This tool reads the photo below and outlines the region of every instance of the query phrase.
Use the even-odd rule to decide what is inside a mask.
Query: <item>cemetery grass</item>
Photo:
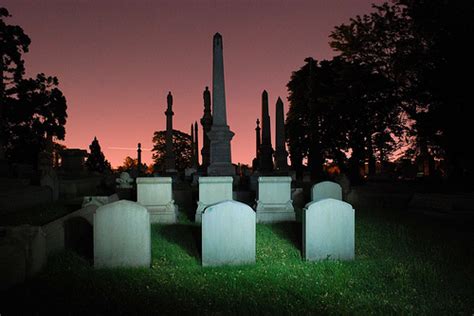
[[[472,239],[463,235],[458,226],[449,227],[388,211],[356,211],[356,260],[351,262],[334,261],[304,262],[301,256],[301,229],[299,223],[284,223],[272,225],[257,225],[257,260],[255,265],[203,268],[200,264],[200,228],[189,222],[168,226],[152,225],[152,269],[93,269],[88,261],[72,252],[62,252],[51,258],[44,272],[25,285],[13,289],[6,294],[4,304],[20,298],[29,304],[20,305],[20,310],[50,314],[54,311],[70,313],[119,314],[174,313],[213,313],[269,314],[273,313],[332,314],[354,313],[359,314],[472,314],[474,310],[474,265]]]

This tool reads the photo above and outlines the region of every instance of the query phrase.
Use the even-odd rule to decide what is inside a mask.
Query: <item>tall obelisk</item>
[[[262,93],[262,137],[260,149],[260,161],[259,168],[262,173],[271,173],[273,170],[273,158],[272,160],[273,150],[271,140],[270,119],[268,103],[268,94],[265,89]]]
[[[279,171],[288,171],[288,165],[287,161],[288,153],[285,146],[285,134],[284,117],[284,113],[283,102],[279,96],[276,105],[276,129],[275,127],[276,134],[275,151],[274,155],[275,161],[275,169]]]
[[[201,152],[202,159],[201,170],[207,173],[207,169],[210,163],[210,140],[208,136],[208,132],[210,131],[212,124],[213,118],[212,120],[211,107],[211,97],[207,85],[203,93],[204,107],[204,112],[203,116],[200,121],[203,129],[203,146]]]
[[[176,173],[175,164],[175,155],[173,149],[173,131],[172,118],[174,114],[172,110],[173,98],[170,91],[167,97],[167,110],[165,111],[166,119],[166,137],[165,139],[166,143],[165,164],[165,171],[168,173]]]
[[[208,133],[210,141],[210,164],[208,168],[208,176],[231,176],[235,175],[235,171],[231,161],[231,149],[230,142],[234,135],[227,124],[226,115],[225,87],[224,78],[223,45],[222,36],[217,32],[213,39],[213,75],[212,98],[212,109],[213,123],[211,129]]]

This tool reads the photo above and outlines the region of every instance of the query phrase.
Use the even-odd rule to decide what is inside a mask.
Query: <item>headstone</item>
[[[201,222],[201,216],[203,211],[207,206],[223,201],[228,200],[232,200],[233,197],[232,190],[233,177],[199,177],[198,181],[199,183],[199,199],[197,203],[197,208],[195,216],[195,222]]]
[[[137,202],[145,207],[148,211],[150,215],[150,223],[175,223],[176,221],[177,208],[174,202],[172,188],[172,177],[152,177],[150,178],[137,178]]]
[[[82,208],[86,207],[90,205],[94,205],[99,207],[106,204],[118,201],[120,197],[116,194],[112,194],[114,195],[106,196],[84,196],[81,208]]]
[[[299,208],[299,209],[303,209],[305,205],[306,205],[304,196],[304,192],[303,188],[293,188],[291,189],[292,195],[291,193],[291,198],[293,202],[293,206]]]
[[[213,40],[213,94],[212,98],[213,102],[213,112],[212,110],[213,120],[211,130],[207,133],[210,140],[210,164],[207,172],[209,176],[233,176],[235,173],[234,168],[231,162],[231,141],[234,135],[227,124],[224,73],[223,50],[223,44],[222,37],[219,33],[215,33]]]
[[[136,203],[130,201],[122,200],[99,207],[94,215],[93,233],[94,243],[94,267],[149,267],[151,262],[150,223],[149,214],[146,208]]]
[[[132,188],[132,184],[134,180],[130,176],[127,172],[123,172],[119,175],[121,176],[117,179],[116,178],[117,188],[124,189],[130,189]]]
[[[202,215],[202,266],[236,265],[255,263],[256,253],[256,229],[255,212],[248,205],[234,201],[225,201],[206,207]]]
[[[258,177],[258,184],[257,203],[256,208],[257,222],[270,222],[291,221],[295,221],[295,214],[291,198],[291,178],[286,176],[270,176],[268,177]]]
[[[313,185],[311,192],[311,200],[315,202],[324,199],[328,198],[332,198],[338,200],[342,200],[342,189],[340,185],[334,182],[328,181],[324,181]]]
[[[311,202],[307,204],[303,212],[303,256],[307,261],[330,259],[350,260],[354,259],[355,231],[355,212],[351,205],[345,202],[330,198],[315,202]]]

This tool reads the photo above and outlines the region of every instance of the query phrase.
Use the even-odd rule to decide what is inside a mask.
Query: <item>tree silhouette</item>
[[[123,164],[117,168],[117,171],[122,172],[126,172],[130,173],[137,170],[138,163],[138,159],[127,156],[124,160]],[[149,167],[144,163],[142,163],[142,167],[141,174],[147,174],[152,173],[149,169]]]
[[[85,163],[86,168],[90,171],[96,172],[103,173],[107,171],[110,171],[111,167],[109,162],[105,158],[104,154],[102,153],[100,145],[96,137],[94,139],[89,147],[90,152]]]
[[[368,67],[373,73],[377,73],[393,83],[392,97],[398,98],[398,104],[402,107],[408,118],[414,120],[412,135],[416,136],[413,149],[407,152],[422,156],[429,154],[445,158],[451,167],[453,176],[469,175],[473,173],[472,156],[472,146],[468,145],[465,140],[474,137],[474,131],[469,128],[471,102],[470,81],[463,79],[471,73],[466,71],[473,69],[473,60],[468,50],[461,47],[471,37],[474,29],[474,21],[471,16],[474,11],[474,3],[469,1],[459,1],[449,2],[442,0],[425,1],[397,0],[390,4],[386,3],[380,6],[374,6],[375,12],[352,19],[349,24],[338,26],[332,34],[331,46],[340,52],[340,57],[346,61]]]
[[[192,162],[191,159],[192,155],[191,136],[178,130],[172,130],[173,142],[173,151],[175,155],[176,159],[176,170],[182,171],[186,168],[190,167]],[[154,168],[155,172],[163,172],[165,164],[166,142],[166,131],[158,131],[154,133],[153,141],[152,158],[155,164]]]
[[[25,68],[22,54],[28,51],[30,40],[20,26],[6,24],[4,18],[9,17],[8,11],[4,8],[0,8],[0,136],[0,146],[5,146],[7,155],[10,161],[28,163],[36,166],[39,152],[45,148],[47,135],[59,140],[63,140],[65,136],[65,126],[67,115],[66,111],[67,107],[66,100],[58,86],[58,78],[39,74],[34,78],[28,79],[23,78]]]

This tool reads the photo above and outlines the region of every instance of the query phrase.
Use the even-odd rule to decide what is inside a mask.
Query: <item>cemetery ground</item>
[[[257,259],[255,265],[202,268],[200,261],[200,227],[183,218],[175,225],[152,225],[152,265],[150,269],[136,268],[94,269],[89,259],[82,257],[71,251],[59,253],[49,258],[46,268],[35,278],[2,294],[0,298],[0,311],[3,315],[23,313],[51,313],[55,311],[71,314],[112,314],[179,313],[249,313],[268,314],[273,313],[334,314],[349,313],[456,314],[472,314],[474,310],[474,258],[472,222],[450,222],[434,220],[397,209],[370,209],[356,207],[356,259],[350,262],[326,260],[318,262],[304,262],[301,255],[301,223],[288,222],[270,225],[257,224]]]

